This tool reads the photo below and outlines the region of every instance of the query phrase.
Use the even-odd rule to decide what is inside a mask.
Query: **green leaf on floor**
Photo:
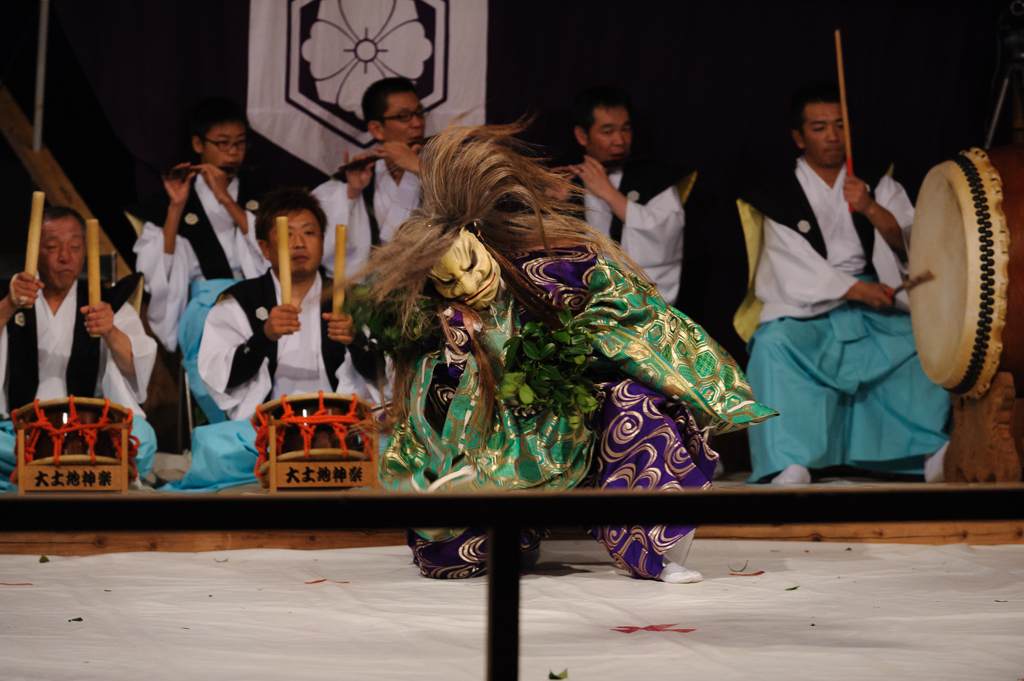
[[[184,627],[183,627],[180,629],[187,630],[190,628]]]
[[[107,589],[105,589],[104,592],[110,592],[113,590]]]
[[[995,600],[995,602],[1005,603],[1009,601],[1003,600]]]
[[[791,591],[795,590],[799,588],[799,586],[795,586],[785,589],[787,591]]]
[[[548,679],[568,679],[568,670],[566,669],[561,673],[556,675],[554,672],[549,671]]]
[[[226,558],[223,560],[213,559],[216,561],[214,562],[223,563],[228,562],[228,560],[230,559]]]
[[[50,562],[50,560],[47,556],[43,555],[41,557],[40,555],[39,563],[45,563]]]
[[[67,620],[70,622],[79,622],[83,621],[83,618],[81,617],[79,617],[77,618]]]
[[[745,571],[748,565],[749,561],[746,561],[742,567],[737,569],[732,567],[727,562],[727,567],[729,568],[730,572],[741,573]]]

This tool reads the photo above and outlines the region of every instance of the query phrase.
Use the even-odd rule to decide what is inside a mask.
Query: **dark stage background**
[[[732,352],[745,360],[742,344],[732,331],[731,316],[744,292],[748,267],[733,203],[738,194],[791,169],[797,154],[789,135],[785,111],[791,90],[806,78],[835,76],[833,29],[843,29],[854,157],[894,161],[897,175],[913,198],[927,169],[966,147],[982,145],[984,123],[990,111],[997,54],[996,21],[1008,2],[991,0],[846,1],[812,0],[708,2],[661,0],[630,4],[593,0],[489,1],[487,116],[490,122],[507,122],[532,113],[537,119],[525,136],[554,158],[572,157],[566,109],[574,91],[598,83],[619,83],[632,93],[636,111],[635,152],[652,153],[700,173],[688,210],[681,308],[701,323]],[[178,0],[172,3],[140,3],[129,0],[55,0],[51,17],[45,140],[124,255],[130,256],[133,234],[119,207],[161,190],[157,170],[189,158],[182,114],[196,99],[216,93],[246,101],[249,3],[245,0]],[[11,91],[27,112],[32,109],[37,2],[12,0],[0,12],[0,67]],[[324,175],[257,135],[249,158],[272,184],[319,184]],[[0,180],[6,179],[0,205],[12,222],[4,229],[20,240],[30,201],[6,146],[0,153]]]

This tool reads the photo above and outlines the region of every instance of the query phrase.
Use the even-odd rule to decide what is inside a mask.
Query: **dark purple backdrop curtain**
[[[567,111],[573,91],[596,83],[617,83],[630,90],[636,107],[638,153],[651,153],[700,172],[689,211],[681,306],[742,357],[742,345],[731,329],[731,317],[746,285],[746,261],[733,203],[739,194],[791,168],[797,154],[788,132],[786,105],[793,86],[810,77],[835,77],[833,29],[843,30],[855,158],[889,159],[913,198],[927,169],[961,149],[982,143],[995,61],[995,20],[1006,2],[971,0],[853,1],[823,0],[622,3],[591,0],[491,0],[488,38],[487,117],[492,122],[508,122],[530,112],[538,116],[527,136],[555,157],[571,156]],[[161,190],[156,171],[188,157],[182,118],[187,107],[202,97],[219,92],[245,102],[248,50],[248,2],[244,0],[177,0],[172,3],[140,3],[129,0],[55,0],[58,16],[113,131],[137,160],[137,188],[142,198]],[[270,183],[315,185],[324,175],[257,136],[251,158]]]

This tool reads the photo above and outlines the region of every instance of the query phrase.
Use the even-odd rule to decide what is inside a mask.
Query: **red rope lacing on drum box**
[[[33,404],[37,420],[26,424],[32,431],[25,444],[25,463],[33,461],[38,440],[44,431],[49,435],[53,444],[53,453],[54,465],[59,466],[61,453],[66,433],[80,432],[87,443],[92,463],[96,463],[95,447],[99,436],[99,431],[112,423],[108,415],[110,404],[109,399],[104,398],[104,408],[97,423],[87,424],[82,423],[76,409],[73,394],[69,397],[68,420],[61,428],[56,428],[46,417],[40,407],[38,398]],[[137,437],[129,433],[129,459],[132,464],[132,480],[136,477],[137,473],[132,460],[136,458],[140,441]],[[122,458],[120,429],[108,430],[118,461]],[[125,423],[130,429],[133,421],[133,412],[128,408]]]
[[[347,454],[348,450],[345,442],[348,432],[348,425],[358,424],[361,420],[356,414],[359,398],[353,393],[348,414],[329,414],[324,404],[324,392],[319,390],[319,409],[314,413],[306,416],[296,415],[287,400],[287,395],[282,395],[281,400],[284,414],[278,419],[281,423],[298,426],[303,439],[304,457],[310,459],[311,442],[317,425],[329,424],[337,437],[343,452]],[[259,423],[255,445],[259,454],[254,473],[259,477],[259,467],[269,459],[269,418],[259,406],[255,413]],[[284,439],[284,429],[279,426],[276,431],[277,451],[280,455]]]

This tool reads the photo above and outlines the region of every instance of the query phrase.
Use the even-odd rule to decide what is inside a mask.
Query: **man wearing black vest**
[[[679,168],[650,158],[630,159],[632,143],[632,106],[627,93],[619,87],[600,86],[583,90],[576,95],[571,109],[575,139],[584,151],[583,162],[564,169],[587,189],[584,219],[596,229],[621,244],[624,250],[643,270],[669,304],[675,304],[679,291],[683,255],[684,203],[695,175],[689,175]]]
[[[155,434],[141,409],[156,356],[156,343],[146,335],[139,317],[127,300],[136,287],[139,275],[130,276],[103,294],[103,301],[91,307],[88,303],[88,286],[78,280],[85,263],[85,224],[74,209],[56,207],[44,211],[38,265],[38,278],[24,271],[13,278],[7,295],[0,303],[0,417],[7,418],[15,410],[38,399],[45,400],[75,397],[105,397],[133,411],[133,434],[141,440],[135,463],[141,479],[150,471],[156,447]],[[0,421],[0,491],[14,491],[7,479],[16,465],[12,421]]]
[[[145,277],[146,290],[150,295],[148,318],[154,334],[164,347],[172,351],[178,346],[178,324],[188,302],[190,285],[199,280],[256,278],[266,272],[268,264],[259,249],[252,229],[261,194],[253,180],[240,172],[246,151],[248,124],[244,109],[232,100],[215,97],[200,101],[188,115],[192,149],[199,157],[199,164],[181,164],[164,177],[165,193],[148,202],[129,207],[126,212],[145,225],[133,249],[137,257],[137,268]]]
[[[182,482],[171,484],[168,489],[208,491],[256,481],[253,471],[257,457],[254,431],[249,421],[258,405],[286,394],[334,392],[370,397],[365,381],[356,371],[347,344],[352,342],[351,316],[331,314],[332,281],[324,276],[321,266],[326,218],[319,202],[304,189],[281,189],[267,194],[255,221],[255,235],[272,268],[261,277],[241,282],[226,290],[207,316],[199,351],[199,373],[210,396],[231,420],[193,430],[192,465]],[[292,301],[281,301],[276,216],[289,217]]]
[[[344,178],[335,176],[312,192],[320,201],[328,218],[328,225],[348,224],[346,270],[354,273],[366,262],[371,247],[388,241],[395,230],[419,204],[419,152],[424,142],[425,112],[412,82],[402,77],[393,77],[374,82],[366,91],[362,99],[362,111],[368,130],[379,143],[372,151],[357,156],[352,160],[377,159],[363,168],[346,171]],[[328,274],[333,277],[334,230],[330,228],[326,237],[324,265]],[[350,162],[346,151],[344,163]]]
[[[949,402],[946,392],[927,379],[917,358],[905,292],[892,295],[906,273],[906,256],[914,212],[904,188],[887,175],[885,167],[858,161],[855,176],[847,174],[845,141],[838,89],[833,82],[811,82],[797,90],[791,101],[792,138],[805,155],[797,160],[795,172],[737,202],[748,245],[759,245],[748,257],[752,266],[751,287],[735,321],[740,335],[749,339],[750,361],[746,372],[757,399],[780,411],[779,418],[750,430],[753,482],[811,483],[810,471],[843,465],[887,473],[935,476],[941,473]]]

